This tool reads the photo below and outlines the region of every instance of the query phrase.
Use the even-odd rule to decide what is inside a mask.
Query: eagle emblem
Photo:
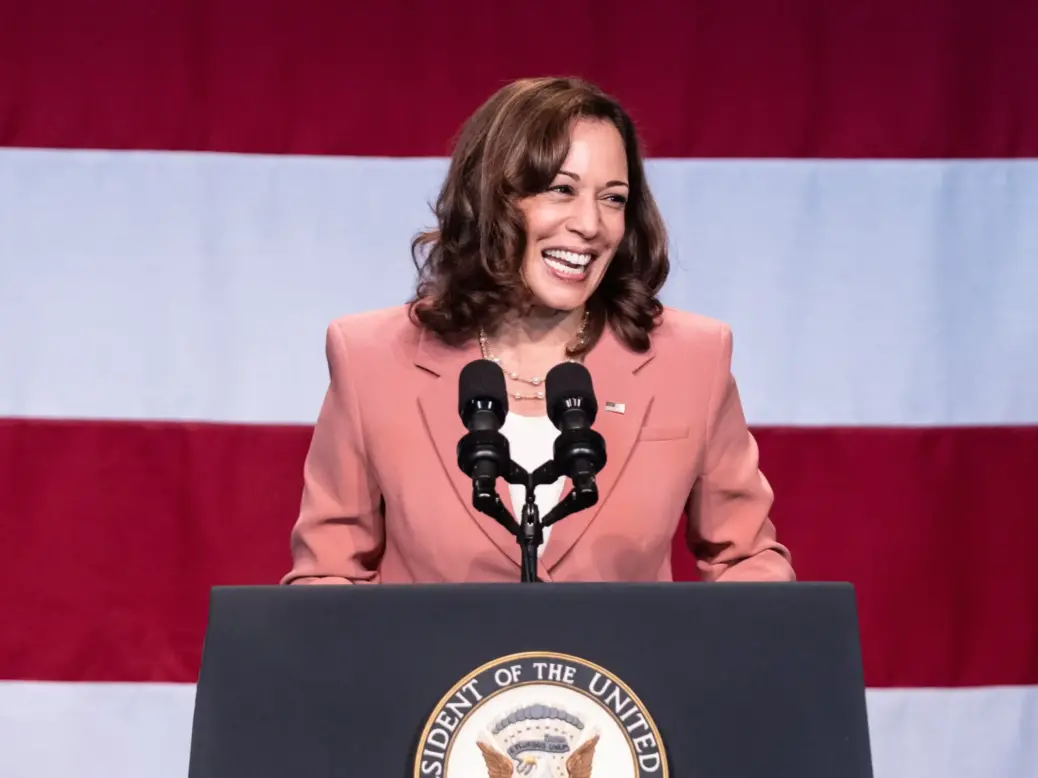
[[[536,704],[524,706],[498,718],[488,732],[484,732],[477,742],[487,769],[488,778],[591,778],[595,751],[600,735],[596,732],[588,732],[583,719],[560,707]]]
[[[502,656],[473,670],[457,681],[430,710],[425,727],[414,746],[414,778],[597,778],[670,778],[662,739],[649,711],[630,687],[604,667],[577,656],[555,652],[531,651]]]

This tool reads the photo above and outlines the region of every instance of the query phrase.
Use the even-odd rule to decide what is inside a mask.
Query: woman
[[[331,379],[306,462],[301,510],[292,535],[293,567],[285,583],[519,581],[521,559],[516,537],[471,506],[472,483],[456,463],[456,444],[465,432],[457,411],[458,374],[466,363],[481,358],[497,360],[507,376],[511,408],[504,429],[515,460],[530,470],[549,458],[557,432],[545,415],[542,379],[551,367],[566,359],[581,360],[592,375],[600,409],[595,427],[606,440],[608,461],[598,478],[599,503],[550,527],[540,550],[539,575],[546,581],[671,580],[671,541],[683,511],[689,515],[687,539],[705,580],[792,580],[794,571],[768,517],[773,493],[758,469],[757,448],[747,428],[730,368],[732,341],[729,329],[718,321],[662,307],[656,297],[668,273],[665,229],[647,184],[633,123],[621,106],[592,86],[575,79],[531,79],[508,84],[479,108],[462,129],[435,209],[439,228],[416,238],[412,251],[421,271],[416,294],[408,306],[344,317],[328,327],[327,352]],[[542,517],[563,496],[567,483],[564,479],[536,493]],[[502,498],[514,516],[523,496],[500,481]]]

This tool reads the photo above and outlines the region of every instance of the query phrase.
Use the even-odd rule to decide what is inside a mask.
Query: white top
[[[512,460],[530,472],[553,458],[553,446],[559,432],[547,416],[525,416],[509,412],[500,431],[508,440]],[[534,493],[539,515],[543,519],[559,501],[564,484],[564,476],[560,476],[553,484],[537,486]],[[509,490],[515,518],[520,521],[522,508],[525,502],[525,487],[509,484]],[[543,532],[543,540],[538,550],[538,556],[543,555],[552,527],[546,527]]]

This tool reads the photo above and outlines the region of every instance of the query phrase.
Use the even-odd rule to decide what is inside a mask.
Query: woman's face
[[[526,284],[540,303],[549,309],[570,311],[581,308],[597,288],[624,236],[625,210],[629,192],[627,160],[621,135],[611,122],[582,118],[573,124],[568,155],[555,179],[547,191],[524,199],[518,203],[526,218],[527,244],[521,267]]]

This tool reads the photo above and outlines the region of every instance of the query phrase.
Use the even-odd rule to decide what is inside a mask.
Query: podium
[[[871,778],[872,774],[854,592],[850,585],[834,583],[742,583],[582,584],[442,584],[432,585],[220,587],[213,589],[194,714],[188,778],[412,778],[587,777],[604,778]]]

